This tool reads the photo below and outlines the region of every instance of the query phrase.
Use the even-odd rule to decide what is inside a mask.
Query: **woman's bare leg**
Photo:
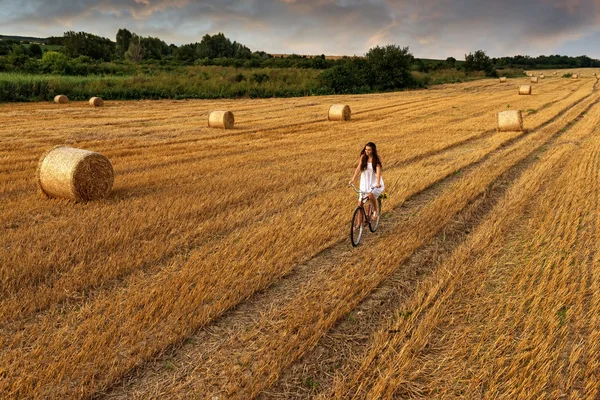
[[[369,195],[369,199],[371,204],[371,212],[374,216],[374,219],[378,218],[377,217],[378,209],[377,204],[377,200],[374,194],[370,193]]]

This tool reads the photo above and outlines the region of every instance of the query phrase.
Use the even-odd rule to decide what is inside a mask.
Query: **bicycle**
[[[354,247],[358,246],[362,237],[364,227],[368,224],[370,232],[375,232],[378,228],[381,215],[382,202],[380,197],[377,198],[377,217],[374,221],[372,218],[372,206],[369,199],[369,195],[375,187],[371,187],[370,192],[364,192],[358,189],[353,184],[349,185],[354,189],[354,191],[362,196],[360,205],[358,205],[353,214],[351,222],[350,237],[351,242]]]

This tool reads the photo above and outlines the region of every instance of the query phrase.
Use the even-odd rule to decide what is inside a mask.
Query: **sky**
[[[60,36],[67,31],[83,31],[115,40],[117,29],[125,28],[142,36],[158,37],[170,44],[180,45],[200,41],[203,35],[220,33],[253,49],[275,54],[284,53],[340,55],[363,55],[374,46],[392,44],[407,46],[415,57],[443,59],[450,56],[463,60],[465,54],[482,48],[491,57],[523,55],[559,54],[573,56],[584,55],[600,59],[600,0],[306,0],[214,0],[202,1],[180,0],[0,0],[0,34],[37,37]]]

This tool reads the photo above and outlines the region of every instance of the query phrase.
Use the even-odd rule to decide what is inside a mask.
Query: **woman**
[[[382,164],[377,152],[376,145],[372,142],[368,142],[361,152],[357,167],[353,176],[349,183],[351,186],[360,173],[360,190],[363,192],[369,192],[373,186],[374,187],[372,191],[369,195],[369,199],[371,203],[373,212],[372,215],[372,219],[377,219],[377,215],[378,211],[377,206],[377,199],[384,190],[384,184],[382,176]],[[359,193],[359,206],[361,197]]]

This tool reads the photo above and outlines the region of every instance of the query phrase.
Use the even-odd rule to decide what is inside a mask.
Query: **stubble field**
[[[106,102],[105,108],[91,108],[85,104],[0,104],[0,393],[2,398],[258,398],[263,399],[318,398],[593,398],[600,396],[600,286],[598,202],[600,95],[595,79],[547,78],[534,85],[532,96],[518,96],[517,87],[530,81],[527,77],[502,82],[486,80],[419,91],[372,95],[256,100]],[[66,145],[100,152],[110,159],[117,175],[111,196],[101,201],[79,203],[42,197],[36,186],[37,159],[54,145]],[[352,248],[347,237],[356,196],[346,187],[364,143],[374,141],[382,158],[387,198],[380,231],[365,236],[359,248]],[[525,132],[496,132],[496,112],[508,109],[523,109]],[[235,113],[236,129],[225,131],[206,127],[209,111],[227,108]],[[332,102],[351,105],[351,122],[327,122],[327,109]]]

